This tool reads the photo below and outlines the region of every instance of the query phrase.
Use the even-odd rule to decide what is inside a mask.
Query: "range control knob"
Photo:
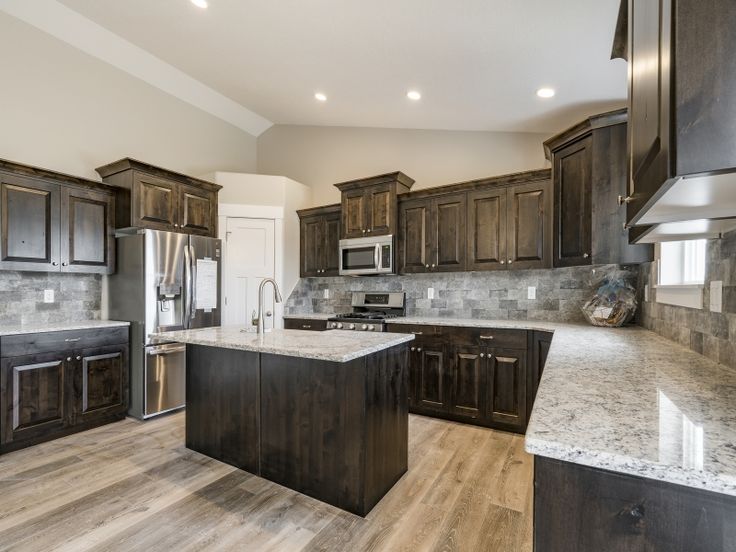
[[[362,324],[360,329],[363,330],[367,330],[368,326],[366,324]]]
[[[339,329],[342,329],[343,328],[343,324],[341,323],[337,323],[336,327]]]
[[[350,330],[354,330],[355,328],[355,324],[351,324],[353,323],[349,324],[349,328]]]

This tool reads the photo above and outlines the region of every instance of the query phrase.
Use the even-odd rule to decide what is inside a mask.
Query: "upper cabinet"
[[[330,206],[301,210],[297,212],[300,219],[300,277],[329,276],[337,276],[339,272],[339,247],[341,215],[340,204]]]
[[[62,174],[3,161],[0,164],[0,269],[31,271],[100,273],[107,274],[114,272],[114,196],[112,190],[98,183]]]
[[[736,101],[736,4],[731,0],[713,0],[706,2],[695,0],[627,0],[628,18],[629,102],[629,143],[628,188],[622,199],[626,204],[628,225],[643,225],[702,219],[720,219],[736,216],[736,129],[733,123]]]
[[[627,180],[626,147],[627,143],[627,116],[625,109],[593,116],[544,142],[545,154],[552,164],[554,195],[553,263],[555,267],[563,267],[596,264],[636,263],[650,261],[653,257],[652,245],[630,245],[628,232],[625,227],[626,213],[619,203],[619,196],[626,194]]]
[[[341,205],[342,209],[341,228],[341,235],[343,239],[354,238],[376,235],[391,235],[396,234],[398,213],[397,200],[398,195],[408,192],[414,180],[400,172],[395,172],[362,179],[335,184],[342,194]]]
[[[217,195],[222,186],[127,158],[96,169],[106,183],[118,188],[116,217],[118,228],[134,227],[186,233],[213,237],[217,236]]]

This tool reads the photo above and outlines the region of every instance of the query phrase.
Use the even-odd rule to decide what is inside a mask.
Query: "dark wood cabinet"
[[[0,269],[28,271],[99,273],[108,274],[114,272],[114,196],[112,190],[98,183],[54,172],[0,160]]]
[[[0,452],[7,452],[123,418],[127,410],[128,400],[128,327],[120,327],[6,336],[0,337]]]
[[[468,225],[467,250],[467,270],[492,270],[538,268],[551,266],[552,228],[552,188],[549,179],[506,187],[475,191],[468,193],[467,217]]]
[[[736,534],[733,529],[736,519],[736,498],[732,496],[604,470],[537,456],[534,462],[534,550],[538,552],[587,552],[591,551],[612,552],[648,551],[689,552],[724,552],[736,550]]]
[[[736,215],[736,203],[705,199],[721,188],[720,198],[729,197],[724,190],[735,187],[733,174],[736,170],[736,152],[732,146],[736,138],[736,128],[732,122],[736,96],[736,32],[736,5],[730,0],[712,0],[705,2],[694,0],[628,0],[629,120],[629,187],[627,195],[627,221],[630,225],[732,217]],[[671,190],[676,194],[667,201],[667,208],[655,213],[658,201]]]
[[[531,414],[532,407],[539,385],[553,337],[553,333],[544,331],[534,331],[530,333],[530,352],[529,367],[527,381],[527,397],[526,401],[527,407],[527,421]]]
[[[111,274],[114,270],[115,247],[114,236],[114,197],[112,193],[93,190],[85,190],[68,187],[62,187],[61,233],[61,271],[66,272],[78,272]]]
[[[340,224],[341,214],[339,205],[330,206],[297,211],[300,218],[300,277],[335,276],[339,275],[339,254]]]
[[[327,328],[327,321],[323,319],[316,319],[306,318],[302,319],[298,318],[284,318],[284,329],[297,329],[315,331],[325,331]]]
[[[105,183],[116,188],[116,228],[145,228],[213,237],[217,237],[217,194],[222,187],[210,182],[158,167],[129,158],[125,158],[96,169]]]
[[[408,192],[414,180],[400,172],[396,172],[334,184],[342,193],[341,208],[341,235],[344,239],[363,237],[374,235],[393,235],[397,233],[398,215],[397,199],[400,194]]]
[[[388,332],[413,333],[416,339],[410,343],[409,364],[409,407],[411,412],[521,433],[525,431],[533,396],[528,397],[529,383],[530,335],[526,330],[410,325],[388,323]]]
[[[431,254],[430,237],[430,220],[431,202],[426,199],[400,201],[398,246],[399,270],[403,273],[423,273],[429,269],[429,258]]]
[[[629,232],[625,226],[626,218],[625,209],[620,206],[619,197],[626,194],[627,180],[626,133],[628,112],[624,109],[593,116],[544,142],[545,153],[553,166],[554,206],[554,248],[553,263],[555,267],[562,267],[595,264],[618,264],[647,262],[653,260],[653,247],[649,245],[630,245]]]

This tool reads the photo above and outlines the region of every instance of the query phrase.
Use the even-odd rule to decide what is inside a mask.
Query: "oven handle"
[[[381,260],[380,255],[380,250],[381,246],[377,243],[375,246],[374,251],[374,262],[376,269],[380,269],[382,268],[380,265]]]

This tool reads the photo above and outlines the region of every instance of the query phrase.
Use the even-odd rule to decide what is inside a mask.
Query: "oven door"
[[[340,240],[340,260],[339,275],[356,275],[389,274],[393,273],[393,236],[385,236],[380,238],[360,238]]]

